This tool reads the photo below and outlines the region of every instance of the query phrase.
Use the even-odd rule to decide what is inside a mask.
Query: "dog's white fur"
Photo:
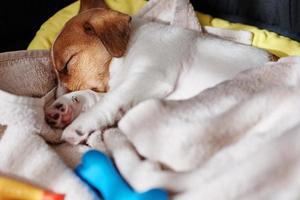
[[[110,69],[109,92],[94,106],[89,110],[79,115],[63,132],[63,139],[73,144],[77,144],[86,139],[92,133],[96,130],[105,128],[112,125],[120,119],[122,115],[135,105],[147,99],[155,98],[160,99],[164,98],[172,100],[188,99],[196,95],[203,90],[223,81],[231,78],[241,71],[251,68],[263,66],[269,59],[269,54],[262,50],[249,46],[243,45],[208,35],[203,35],[198,32],[174,26],[170,26],[158,23],[145,21],[137,18],[133,18],[132,23],[132,33],[126,56],[119,58],[114,58],[110,65]]]

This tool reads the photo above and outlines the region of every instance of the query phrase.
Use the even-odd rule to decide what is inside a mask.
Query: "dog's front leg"
[[[48,124],[53,127],[58,128],[63,128],[70,124],[80,113],[84,112],[101,100],[105,94],[106,93],[97,93],[90,90],[81,90],[83,91],[78,91],[66,94],[61,96],[57,99],[50,105],[45,107],[45,118]]]
[[[108,127],[113,125],[132,107],[142,101],[151,98],[162,98],[166,97],[169,93],[173,91],[173,86],[160,80],[153,80],[152,78],[142,77],[136,77],[125,81],[124,83],[115,89],[107,93],[100,102],[99,102],[88,111],[79,115],[63,132],[62,139],[72,144],[78,144],[83,141],[87,139],[90,134],[97,130],[102,130]]]

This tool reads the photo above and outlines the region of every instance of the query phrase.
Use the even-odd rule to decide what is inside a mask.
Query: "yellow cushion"
[[[252,45],[261,48],[265,49],[280,57],[292,55],[300,55],[300,43],[272,32],[266,30],[258,29],[257,27],[236,23],[231,23],[225,20],[217,18],[214,18],[209,15],[197,12],[197,16],[199,20],[202,25],[209,26],[232,29],[237,30],[242,30],[251,31],[254,35]],[[52,43],[55,39],[57,34],[62,28],[65,22],[77,14],[79,7],[79,1],[72,4],[59,11],[45,22],[40,29],[36,34],[35,38],[33,39],[27,49],[49,49]],[[146,0],[105,0],[108,6],[113,9],[127,14],[132,15],[136,13],[141,8],[146,4]]]
[[[50,49],[51,45],[62,28],[67,21],[78,13],[79,7],[79,1],[78,1],[66,7],[59,11],[45,22],[37,32],[36,35],[27,48],[30,50],[35,49]],[[108,6],[113,9],[131,15],[135,14],[136,12],[146,4],[146,0],[105,0]]]

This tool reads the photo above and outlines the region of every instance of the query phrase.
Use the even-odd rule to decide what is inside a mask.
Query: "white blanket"
[[[289,57],[273,63],[269,63],[261,68],[242,72],[234,78],[204,91],[194,98],[185,101],[149,100],[133,108],[119,123],[120,130],[116,129],[104,134],[105,138],[105,143],[111,152],[119,169],[129,182],[138,190],[154,187],[161,187],[166,188],[174,194],[173,199],[218,199],[222,200],[243,199],[299,199],[300,195],[300,147],[298,143],[300,136],[300,57]]]
[[[121,173],[133,188],[140,191],[155,187],[163,187],[169,191],[171,199],[181,200],[218,199],[222,200],[245,199],[280,199],[287,200],[300,198],[300,178],[299,163],[300,147],[298,143],[300,136],[300,92],[299,88],[300,62],[299,58],[290,57],[279,62],[267,64],[261,68],[243,72],[233,79],[206,90],[194,98],[184,101],[166,101],[150,100],[142,103],[131,110],[119,124],[120,129],[110,129],[105,132],[103,141],[97,136],[91,137],[88,142],[91,146],[107,152],[111,155]],[[43,106],[46,99],[29,98],[18,95],[29,95],[27,89],[36,90],[33,95],[40,97],[49,90],[40,89],[34,84],[23,88],[22,84],[17,85],[11,80],[0,79],[1,89],[16,95],[0,92],[0,130],[3,124],[7,126],[4,135],[0,133],[0,171],[25,177],[40,185],[57,192],[66,193],[66,199],[75,200],[86,200],[94,198],[87,188],[72,172],[72,168],[78,164],[80,157],[89,147],[83,146],[72,147],[66,144],[48,146],[37,133],[47,136],[47,140],[55,141],[59,136],[43,122]],[[167,21],[174,25],[180,25],[202,31],[187,1],[175,1],[163,0],[159,1],[151,1],[140,14],[145,17],[159,15],[158,20]],[[180,19],[167,14],[160,17],[158,10],[165,7],[158,2],[171,7],[170,12],[180,13]],[[48,72],[38,70],[37,77],[45,78]],[[24,77],[24,71],[12,79]],[[189,9],[188,15],[178,8]],[[45,66],[49,66],[49,60],[42,60]],[[2,69],[11,63],[0,63]],[[0,72],[2,78],[6,76],[5,71]],[[26,75],[28,80],[35,76]],[[16,69],[10,72],[18,73]]]
[[[83,183],[52,149],[46,143],[38,134],[43,136],[47,136],[47,140],[54,142],[61,136],[49,127],[45,122],[44,117],[44,105],[52,96],[52,89],[55,84],[55,75],[51,71],[50,59],[48,51],[21,51],[19,52],[10,52],[0,54],[0,111],[1,112],[0,119],[1,130],[0,135],[0,173],[26,178],[36,184],[55,192],[66,194],[66,200],[85,200],[94,199],[93,195],[89,192],[89,188]],[[3,125],[6,127],[3,133]],[[45,95],[48,91],[50,95]]]

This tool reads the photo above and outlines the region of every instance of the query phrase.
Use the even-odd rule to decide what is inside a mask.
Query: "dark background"
[[[191,0],[192,3],[196,10],[229,20],[233,22],[239,22],[257,26],[261,28],[265,28],[294,39],[300,41],[300,4],[299,0]],[[0,52],[26,49],[28,45],[43,22],[53,15],[57,11],[75,1],[73,0],[2,0],[0,6]]]
[[[1,0],[0,7],[0,52],[26,49],[30,42],[34,37],[36,32],[43,23],[50,17],[62,8],[75,1],[76,0]]]
[[[270,30],[293,39],[300,41],[300,0],[191,0],[196,10],[204,11],[204,13],[208,13],[214,16],[226,19],[232,22],[237,22],[252,25]]]

